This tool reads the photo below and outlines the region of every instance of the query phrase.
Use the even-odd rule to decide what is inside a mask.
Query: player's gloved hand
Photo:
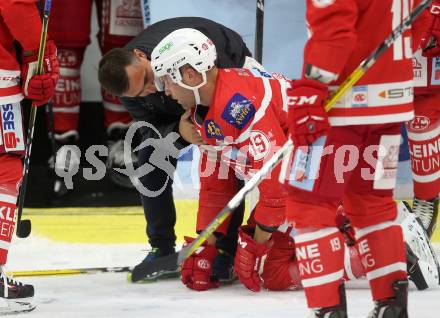
[[[59,75],[59,64],[57,58],[57,48],[52,40],[47,41],[43,61],[43,75],[34,75],[37,66],[38,54],[38,49],[23,52],[21,73],[23,81],[22,90],[25,97],[33,101],[33,106],[40,106],[46,104],[53,95],[55,90]]]
[[[324,103],[329,94],[327,86],[317,81],[308,79],[304,79],[294,81],[292,87],[288,92],[292,105],[289,109],[288,116],[289,134],[295,146],[307,146],[313,144],[318,138],[327,134],[330,127],[327,114],[324,109]]]
[[[336,215],[336,225],[343,235],[347,246],[353,246],[356,244],[355,233],[354,229],[344,211],[343,206],[339,206]]]
[[[243,283],[250,291],[259,292],[261,289],[262,281],[260,276],[263,271],[265,259],[272,243],[270,240],[263,244],[259,244],[253,240],[251,232],[253,232],[249,226],[242,226],[239,230],[239,235],[236,255],[234,262],[234,269],[241,283]]]
[[[435,57],[440,55],[440,0],[433,0],[431,5],[429,9],[430,13],[431,13],[432,19],[431,25],[425,33],[422,38],[421,44],[420,45],[422,49],[422,55],[426,57]]]
[[[184,285],[191,289],[198,291],[204,291],[213,288],[217,288],[220,284],[218,280],[211,280],[213,261],[217,254],[216,246],[209,245],[205,242],[202,246],[197,249],[192,255],[183,262],[181,273],[181,279]],[[192,242],[195,238],[185,237],[185,241],[184,246],[185,246]]]

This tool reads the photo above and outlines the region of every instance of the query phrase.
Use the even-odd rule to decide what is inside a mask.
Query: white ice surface
[[[237,283],[214,290],[200,293],[189,290],[177,280],[162,281],[150,284],[132,284],[127,282],[125,273],[102,273],[82,275],[42,277],[27,277],[20,280],[35,285],[36,291],[35,301],[39,307],[25,317],[105,317],[194,318],[198,317],[211,318],[237,317],[241,318],[300,317],[307,317],[305,298],[302,291],[252,293]],[[76,244],[56,243],[46,239],[33,236],[27,240],[16,239],[10,254],[8,270],[69,268],[99,266],[122,266],[133,265],[140,261],[145,254],[145,246],[138,244],[103,245],[99,244]],[[429,290],[420,292],[412,289],[409,296],[409,305],[410,317],[425,318],[438,318],[439,312],[440,289]],[[358,281],[350,284],[347,291],[348,297],[349,317],[365,317],[372,307],[369,291],[365,281]]]

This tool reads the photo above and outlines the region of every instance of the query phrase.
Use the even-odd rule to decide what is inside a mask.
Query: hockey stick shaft
[[[28,237],[30,230],[30,221],[27,222],[29,230],[24,230],[24,224],[21,220],[24,205],[25,197],[29,176],[30,157],[31,153],[37,108],[36,106],[32,106],[31,109],[27,134],[25,151],[23,173],[23,180],[20,188],[20,192],[18,204],[17,227],[17,235],[20,237]],[[48,25],[51,6],[51,0],[46,0],[45,3],[42,22],[42,29],[40,39],[36,74],[43,74],[43,60],[46,42]],[[28,234],[26,235],[20,235],[21,234]]]
[[[293,145],[292,141],[288,140],[273,156],[270,160],[266,162],[263,166],[233,198],[228,203],[218,214],[212,221],[199,235],[192,243],[185,247],[179,252],[178,265],[188,258],[192,253],[206,241],[209,236],[212,235],[217,228],[234,210],[251,190],[258,185],[271,169],[277,165],[284,155]],[[339,99],[343,95],[362,77],[369,68],[371,68],[378,59],[411,24],[430,4],[432,0],[423,0],[392,32],[373,52],[370,56],[361,63],[359,67],[355,69],[339,87],[326,104],[325,110],[329,111]]]
[[[90,274],[108,272],[117,273],[124,272],[128,272],[130,269],[129,265],[124,267],[96,267],[86,268],[64,269],[50,269],[34,270],[14,271],[10,273],[15,277],[43,276],[67,275]]]
[[[257,0],[256,3],[256,21],[255,42],[255,59],[260,63],[262,63],[262,58],[263,58],[262,54],[263,48],[263,42],[264,20],[264,0]]]

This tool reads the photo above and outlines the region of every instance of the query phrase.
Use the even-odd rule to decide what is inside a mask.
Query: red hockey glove
[[[262,281],[260,275],[262,274],[265,260],[268,252],[272,243],[270,240],[264,244],[259,244],[254,241],[250,234],[251,230],[248,226],[242,226],[239,230],[239,234],[237,250],[234,263],[234,269],[241,283],[243,283],[250,291],[259,292],[261,289]]]
[[[23,53],[22,59],[23,63],[21,72],[23,81],[23,93],[28,99],[32,100],[34,106],[40,106],[46,104],[53,95],[55,90],[59,75],[59,66],[57,58],[57,49],[53,41],[47,41],[43,62],[43,75],[34,75],[37,66],[38,50],[34,50],[31,54]]]
[[[205,291],[209,289],[219,287],[220,283],[216,280],[211,280],[213,261],[217,254],[217,251],[215,247],[211,245],[207,245],[206,241],[202,246],[197,249],[192,255],[183,262],[181,273],[181,279],[184,285],[191,289],[198,291]],[[184,246],[192,242],[195,238],[185,237],[185,242]]]
[[[288,93],[291,102],[288,115],[289,134],[295,146],[307,146],[313,144],[316,139],[327,134],[329,130],[329,126],[328,117],[324,109],[324,103],[329,94],[327,86],[315,80],[303,79],[294,81],[292,87]]]
[[[429,9],[432,17],[432,21],[431,25],[428,29],[423,36],[422,40],[420,45],[422,49],[422,55],[426,57],[435,57],[440,55],[440,0],[433,0],[431,5]]]

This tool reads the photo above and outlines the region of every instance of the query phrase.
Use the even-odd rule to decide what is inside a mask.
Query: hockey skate
[[[0,315],[13,314],[30,311],[34,310],[36,306],[32,302],[34,294],[34,288],[32,285],[24,284],[15,280],[11,278],[7,277],[4,266],[0,265],[0,272],[1,270],[0,279]]]
[[[436,228],[439,208],[439,197],[431,200],[423,200],[415,198],[413,202],[412,211],[420,220],[423,226],[426,231],[429,238],[431,238]]]
[[[53,195],[57,198],[61,197],[67,194],[69,190],[66,185],[63,178],[59,176],[61,174],[58,172],[68,172],[72,167],[79,166],[80,162],[80,159],[77,154],[73,149],[73,146],[76,146],[78,142],[78,133],[75,131],[69,131],[62,134],[54,134],[54,139],[53,144],[55,155],[55,159],[53,155],[49,160],[49,166],[53,172],[54,176],[53,191],[52,190]]]
[[[371,313],[369,314],[368,318],[408,318],[407,308],[408,286],[408,280],[400,280],[393,283],[393,288],[395,297],[384,300],[379,301],[375,301],[375,307]]]
[[[409,205],[405,202],[398,203],[398,220],[402,227],[404,238],[406,243],[408,271],[409,278],[416,286],[420,290],[426,289],[426,288],[438,286],[440,274],[440,269],[436,254],[420,221],[413,213],[410,213]]]
[[[165,253],[158,248],[153,248],[147,255],[142,262],[135,266],[132,271],[128,275],[128,281],[133,282],[145,283],[154,282],[160,279],[172,278],[176,278],[180,276],[180,273],[177,267],[177,254],[172,249],[171,253]]]
[[[311,318],[347,318],[347,310],[346,301],[345,286],[342,282],[339,288],[340,300],[340,304],[331,307],[315,308],[314,308],[309,316]]]
[[[137,157],[133,152],[130,158],[124,158],[124,151],[125,143],[124,139],[129,125],[116,123],[108,128],[108,141],[109,153],[106,164],[111,181],[115,184],[122,187],[127,188],[133,189],[134,187],[129,177],[117,171],[117,169],[125,169],[127,163],[133,164],[135,166],[137,162]]]

